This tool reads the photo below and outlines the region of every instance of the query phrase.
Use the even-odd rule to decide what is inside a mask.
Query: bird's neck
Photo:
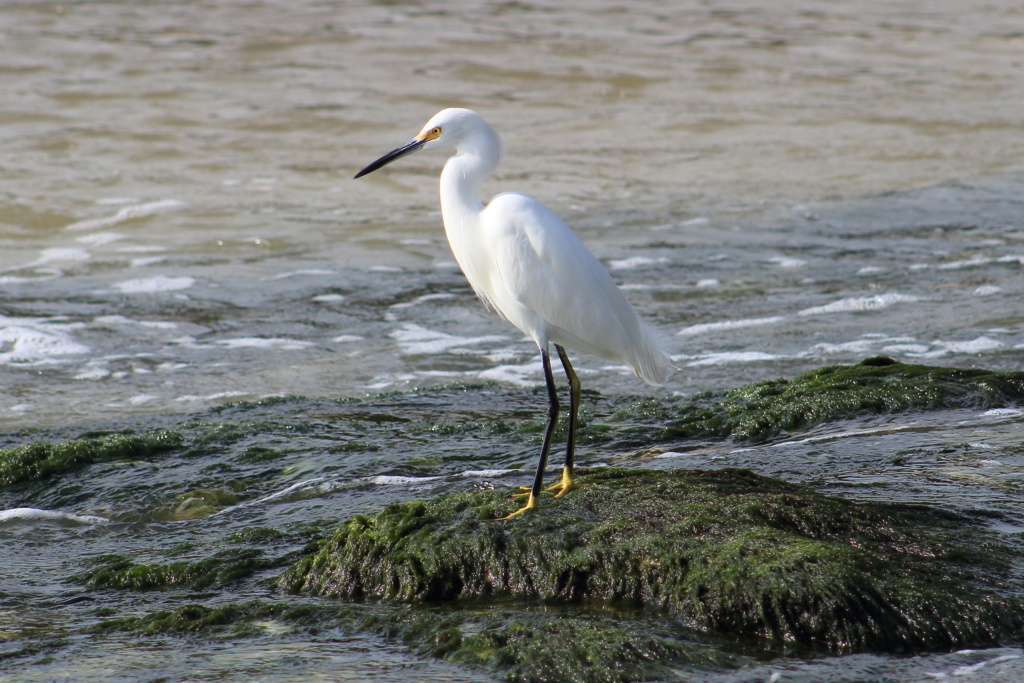
[[[457,148],[455,155],[447,160],[440,177],[440,196],[443,219],[450,238],[452,230],[464,230],[476,225],[477,218],[484,207],[481,197],[481,187],[484,180],[494,173],[500,163],[502,154],[502,145],[500,139],[493,130],[479,132]]]
[[[483,172],[481,160],[478,156],[465,153],[459,153],[447,160],[440,177],[440,197],[442,212],[446,225],[452,220],[461,220],[477,214],[484,209],[481,197],[481,184],[489,173]]]

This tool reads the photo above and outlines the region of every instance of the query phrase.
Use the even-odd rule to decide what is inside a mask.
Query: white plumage
[[[538,470],[526,506],[509,517],[536,507],[559,406],[550,367],[549,344],[555,344],[572,387],[567,457],[561,482],[555,486],[560,497],[576,486],[572,480],[576,416],[579,398],[579,383],[564,351],[565,347],[627,365],[645,382],[662,385],[673,371],[669,339],[642,321],[603,267],[568,226],[546,206],[530,196],[512,192],[500,193],[484,206],[480,191],[482,182],[498,168],[504,150],[499,136],[483,118],[469,109],[446,109],[433,116],[413,140],[375,161],[357,174],[358,178],[416,150],[438,147],[453,148],[456,153],[447,160],[440,177],[441,208],[446,234],[454,256],[477,295],[492,310],[531,337],[541,351],[549,397],[549,418]]]

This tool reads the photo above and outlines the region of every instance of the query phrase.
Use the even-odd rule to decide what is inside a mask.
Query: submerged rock
[[[208,558],[191,562],[181,561],[162,564],[142,564],[120,555],[106,555],[89,560],[90,569],[72,577],[73,580],[90,588],[110,588],[146,591],[182,587],[196,590],[229,585],[250,576],[259,570],[275,566],[272,560],[265,559],[261,551],[250,548],[223,550]]]
[[[620,683],[648,680],[686,680],[690,677],[676,669],[716,670],[736,668],[752,660],[748,657],[725,653],[708,644],[698,643],[637,620],[626,621],[594,612],[585,615],[517,609],[504,605],[491,609],[458,610],[399,604],[374,604],[343,602],[304,604],[259,600],[210,606],[190,603],[173,610],[157,610],[141,616],[104,618],[91,629],[95,632],[125,632],[150,636],[162,634],[196,634],[236,639],[286,631],[306,639],[332,631],[376,633],[409,646],[417,653],[484,670],[500,670],[505,681],[524,682]]]
[[[579,478],[584,487],[561,500],[546,499],[539,511],[507,521],[492,521],[517,506],[505,491],[464,493],[388,506],[375,517],[355,516],[283,575],[279,583],[290,591],[351,598],[373,598],[427,602],[518,600],[533,602],[612,604],[668,614],[680,625],[770,646],[793,644],[839,652],[862,651],[908,652],[992,645],[1019,634],[1022,610],[1005,585],[1010,551],[965,518],[927,507],[851,502],[741,470],[659,472],[596,468]]]

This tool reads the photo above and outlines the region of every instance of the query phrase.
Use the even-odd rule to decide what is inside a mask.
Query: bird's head
[[[422,149],[430,149],[438,147],[459,148],[469,141],[484,138],[498,140],[497,135],[491,126],[478,114],[472,110],[460,108],[449,108],[441,111],[432,117],[412,140],[377,159],[356,174],[354,178],[360,178],[400,158]],[[500,151],[500,141],[498,147]]]

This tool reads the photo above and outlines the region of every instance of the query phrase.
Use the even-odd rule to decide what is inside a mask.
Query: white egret
[[[480,193],[481,183],[498,168],[504,149],[497,132],[478,114],[468,109],[448,108],[431,118],[413,140],[377,159],[355,175],[357,179],[419,149],[453,148],[456,153],[447,160],[440,176],[440,200],[444,226],[452,252],[473,289],[485,305],[533,339],[540,351],[549,399],[547,422],[536,475],[525,505],[506,519],[538,507],[552,436],[560,408],[549,355],[550,344],[555,347],[570,384],[570,409],[566,455],[561,480],[551,488],[559,498],[578,486],[573,481],[575,434],[581,387],[566,352],[566,347],[630,366],[639,379],[656,386],[664,383],[674,368],[668,354],[673,347],[668,338],[642,321],[602,266],[571,229],[548,208],[532,197],[512,192],[499,193],[484,206]]]

